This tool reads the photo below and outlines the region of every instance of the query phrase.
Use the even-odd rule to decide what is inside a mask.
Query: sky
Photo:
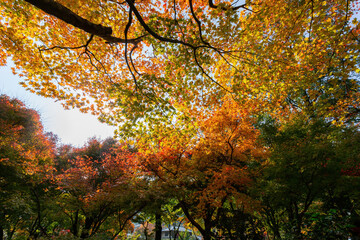
[[[100,123],[97,119],[97,117],[90,114],[86,114],[82,113],[76,109],[69,110],[65,110],[59,102],[55,102],[54,99],[42,97],[27,91],[17,83],[22,80],[17,76],[13,75],[9,66],[1,67],[0,65],[0,94],[5,94],[11,97],[17,98],[26,104],[26,106],[35,110],[40,114],[42,123],[46,132],[52,132],[58,136],[61,144],[71,144],[80,147],[90,138],[94,136],[101,139],[104,139],[108,137],[112,137],[115,129],[115,127],[109,126],[104,123]]]

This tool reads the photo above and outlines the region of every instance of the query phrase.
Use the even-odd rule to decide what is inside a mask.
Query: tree
[[[131,228],[130,220],[143,208],[143,203],[134,200],[136,182],[131,171],[131,162],[134,154],[122,147],[124,146],[117,146],[114,141],[109,139],[101,142],[93,137],[83,148],[73,150],[74,153],[73,158],[68,159],[71,166],[63,171],[56,177],[58,185],[62,193],[59,203],[63,210],[70,220],[70,230],[73,235],[83,238],[88,238],[97,234],[110,234],[110,238],[114,239],[125,229]],[[101,226],[108,226],[105,230]]]
[[[160,201],[176,197],[189,221],[208,239],[217,235],[247,237],[247,226],[236,230],[233,225],[219,226],[219,218],[227,222],[242,215],[253,221],[253,211],[245,211],[253,200],[249,193],[253,180],[259,173],[268,147],[271,153],[269,172],[278,173],[272,164],[285,168],[287,161],[294,162],[293,176],[299,187],[301,202],[286,198],[287,208],[298,208],[287,212],[296,231],[288,233],[300,238],[305,216],[316,197],[311,189],[322,189],[318,184],[308,185],[308,178],[312,179],[312,173],[321,180],[325,179],[327,168],[309,161],[314,157],[307,155],[296,156],[293,149],[300,149],[310,153],[322,153],[327,156],[324,145],[330,148],[334,143],[323,137],[323,127],[306,136],[302,127],[297,131],[288,130],[296,139],[289,138],[284,132],[284,142],[273,136],[267,136],[275,145],[264,145],[258,142],[259,133],[254,126],[258,115],[269,116],[286,129],[298,113],[311,120],[320,119],[330,126],[353,123],[359,120],[359,24],[354,15],[359,6],[357,1],[343,0],[316,1],[270,0],[252,0],[243,4],[236,1],[127,0],[123,1],[47,0],[19,0],[1,3],[0,48],[1,64],[5,64],[9,56],[15,64],[14,71],[24,77],[23,87],[41,95],[58,99],[67,107],[75,107],[99,115],[101,120],[120,126],[118,134],[132,139],[139,151],[136,173],[142,173],[135,179],[144,181],[144,192],[151,190],[160,195],[156,199]],[[99,177],[101,164],[92,163],[88,158],[81,158],[79,169],[74,171],[74,175],[81,177],[79,171]],[[308,145],[299,143],[305,137],[319,137],[321,144]],[[280,172],[280,182],[286,186],[294,183],[287,182],[286,173]],[[306,183],[296,173],[305,169],[311,172],[305,176]],[[224,214],[231,209],[234,217],[227,220]],[[275,234],[277,227],[275,222],[271,222]],[[97,189],[92,186],[80,186],[86,189]],[[279,192],[286,196],[286,187]],[[355,172],[350,167],[343,171]]]
[[[187,123],[192,120],[191,110],[207,111],[218,104],[222,96],[229,93],[238,101],[256,99],[261,110],[279,116],[330,96],[334,102],[315,106],[320,112],[341,122],[359,111],[357,71],[359,25],[353,14],[358,7],[356,1],[344,0],[319,1],[259,0],[236,3],[238,1],[172,1],[168,0],[124,1],[88,1],[20,0],[1,3],[1,48],[2,64],[10,55],[16,66],[14,71],[24,76],[23,87],[42,95],[58,99],[68,107],[75,107],[98,114],[103,121],[119,124],[121,135],[139,135],[156,129],[159,124],[170,127],[174,119],[187,118]]]
[[[263,122],[263,130],[265,139],[271,150],[271,154],[262,178],[257,179],[260,186],[257,199],[261,201],[263,208],[262,215],[270,234],[273,239],[343,239],[348,237],[353,219],[358,217],[357,206],[359,178],[346,173],[346,169],[350,169],[359,164],[358,146],[359,142],[357,130],[350,126],[337,127],[322,119],[311,119],[296,115],[289,123],[282,125],[277,125],[268,120]]]
[[[153,177],[152,188],[176,198],[188,221],[199,230],[204,239],[213,239],[217,234],[217,237],[230,237],[234,228],[227,232],[216,232],[216,228],[223,224],[219,222],[229,205],[245,214],[252,214],[256,208],[256,201],[249,196],[248,189],[257,173],[255,166],[259,166],[266,157],[266,150],[257,142],[258,132],[252,125],[251,114],[253,107],[250,101],[242,105],[236,103],[231,97],[223,98],[223,104],[211,114],[207,116],[200,116],[193,124],[198,126],[198,133],[193,136],[186,135],[181,138],[164,138],[155,149],[146,149],[139,153],[140,166],[143,171]],[[245,239],[247,233],[244,229],[241,233],[241,239]]]
[[[48,176],[53,172],[52,163],[55,147],[48,135],[44,133],[40,120],[39,114],[34,110],[28,108],[20,101],[4,95],[0,95],[0,170],[1,174],[0,189],[0,200],[1,204],[0,219],[0,239],[4,239],[4,231],[6,231],[7,238],[11,239],[14,234],[21,226],[25,231],[27,227],[29,236],[38,234],[43,235],[47,235],[43,213],[43,209],[41,205],[46,191]]]

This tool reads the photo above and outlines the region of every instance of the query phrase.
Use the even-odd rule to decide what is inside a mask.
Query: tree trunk
[[[202,234],[203,240],[211,240],[211,234],[210,234],[206,232],[205,234]]]
[[[4,230],[2,225],[0,225],[0,240],[4,240]]]
[[[81,237],[82,239],[87,238],[90,236],[90,230],[93,223],[93,218],[91,217],[86,217],[85,222],[85,224],[83,230],[81,234]]]
[[[79,235],[79,229],[78,225],[79,217],[79,210],[77,210],[75,214],[74,220],[73,220],[71,228],[71,233],[72,231],[73,235],[78,237]]]
[[[161,224],[162,226],[161,216],[160,212],[159,212],[155,214],[155,240],[161,240],[162,228]]]

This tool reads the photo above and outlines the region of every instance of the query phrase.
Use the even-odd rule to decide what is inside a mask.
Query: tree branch
[[[145,22],[137,9],[134,4],[133,0],[126,0],[130,8],[134,13],[139,22],[142,26],[150,35],[159,40],[165,42],[180,44],[187,46],[193,49],[196,47],[186,42],[180,40],[163,37],[159,35],[150,28]]]
[[[211,8],[215,8],[215,9],[220,7],[220,9],[224,10],[225,11],[230,9],[234,11],[235,11],[241,8],[248,10],[251,10],[245,7],[246,5],[246,3],[243,4],[238,6],[229,8],[223,7],[221,7],[217,5],[214,4],[212,0],[209,0],[209,5]]]
[[[134,81],[136,88],[139,88],[136,77],[135,76],[132,70],[128,60],[127,53],[127,42],[125,41],[125,51],[124,50],[125,59],[127,66],[134,80]],[[131,8],[130,7],[129,14],[129,19],[124,31],[125,35],[125,39],[126,41],[127,39],[127,37],[128,31],[132,23],[132,12],[133,12]]]
[[[226,88],[219,83],[215,80],[207,73],[206,72],[199,62],[197,57],[196,50],[198,48],[195,48],[193,52],[194,59],[196,64],[200,69],[203,74],[214,83],[221,88],[226,91],[230,93],[232,92]]]
[[[191,13],[197,24],[198,25],[200,38],[203,43],[207,45],[209,45],[209,43],[205,41],[204,40],[202,34],[201,22],[197,17],[194,11],[193,6],[192,0],[189,0],[189,4],[191,12]]]
[[[46,51],[55,49],[72,50],[76,49],[85,48],[85,52],[86,51],[88,47],[94,36],[93,34],[92,34],[85,44],[80,46],[74,47],[67,47],[59,46],[55,46],[48,48],[39,48],[40,51]]]
[[[72,11],[68,8],[59,3],[52,0],[25,0],[25,1],[47,13],[73,26],[93,35],[95,35],[109,42],[114,43],[126,43],[124,42],[135,44],[139,43],[142,39],[142,37],[137,38],[133,39],[127,39],[127,40],[120,38],[112,36],[112,28],[93,23],[83,18]]]

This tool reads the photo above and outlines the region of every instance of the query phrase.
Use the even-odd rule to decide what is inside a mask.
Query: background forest
[[[38,113],[27,108],[21,101],[0,95],[0,239],[161,239],[162,228],[170,226],[184,227],[203,240],[220,239],[360,239],[360,186],[359,75],[360,25],[355,16],[360,7],[359,1],[352,0],[255,0],[251,1],[117,0],[10,0],[0,2],[0,65],[14,62],[13,72],[23,78],[22,86],[32,92],[62,102],[65,108],[75,108],[97,115],[101,121],[118,127],[116,139],[99,140],[93,137],[81,148],[59,144],[54,134],[44,132]],[[178,239],[190,238],[178,233]],[[153,222],[154,229],[146,228]]]

